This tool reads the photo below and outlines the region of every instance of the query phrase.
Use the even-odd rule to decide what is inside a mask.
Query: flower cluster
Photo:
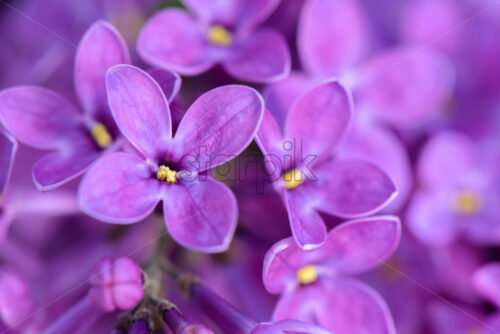
[[[494,0],[108,0],[17,0],[0,2],[0,278],[0,333],[82,334],[87,333],[134,334],[385,334],[500,333],[500,126],[496,111],[500,108],[500,4]]]

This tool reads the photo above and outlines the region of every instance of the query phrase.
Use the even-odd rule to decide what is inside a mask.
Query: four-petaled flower
[[[450,245],[461,236],[476,244],[483,245],[500,245],[500,225],[498,221],[500,202],[500,193],[498,189],[499,175],[497,168],[498,162],[498,149],[488,143],[481,143],[475,144],[466,136],[452,132],[443,132],[431,139],[423,149],[417,167],[417,176],[421,185],[412,198],[408,211],[408,223],[415,236],[421,241],[430,246],[439,247]]]
[[[136,222],[148,216],[162,199],[166,227],[174,239],[185,247],[206,252],[217,252],[225,250],[228,246],[236,226],[237,210],[235,197],[226,185],[210,177],[206,172],[238,155],[252,140],[260,124],[263,112],[263,100],[253,88],[236,85],[219,87],[200,96],[187,111],[173,137],[169,105],[157,83],[145,72],[130,65],[116,65],[108,71],[106,82],[111,112],[120,131],[138,151],[133,153],[120,152],[107,155],[94,164],[82,181],[79,193],[79,201],[83,210],[90,215],[105,221],[124,224]]]
[[[197,75],[220,63],[226,71],[236,78],[253,82],[269,82],[278,80],[287,76],[290,70],[291,63],[289,51],[285,40],[278,32],[268,28],[255,28],[258,24],[265,20],[279,3],[279,0],[229,0],[225,1],[183,0],[184,4],[192,11],[196,19],[188,12],[178,9],[166,9],[153,16],[145,25],[138,38],[138,51],[144,60],[156,66],[169,69],[184,75]]]
[[[313,250],[304,250],[297,246],[292,238],[281,240],[270,249],[264,258],[263,279],[266,289],[272,293],[281,293],[281,297],[274,311],[273,320],[296,319],[306,321],[313,321],[339,334],[356,334],[367,333],[380,334],[395,333],[394,325],[389,311],[384,301],[373,289],[362,283],[349,277],[369,270],[381,264],[392,255],[400,240],[401,228],[399,219],[393,216],[380,216],[346,222],[336,227],[329,232],[327,240],[322,246]]]
[[[350,93],[337,81],[331,80],[317,86],[305,93],[291,108],[285,121],[283,134],[271,113],[266,111],[256,138],[258,144],[264,154],[268,171],[272,174],[275,187],[282,197],[288,212],[292,233],[298,244],[304,248],[313,248],[322,244],[326,238],[326,227],[317,210],[337,216],[352,217],[370,214],[380,209],[396,196],[397,192],[393,183],[381,169],[370,163],[359,160],[346,160],[336,161],[332,159],[334,150],[342,140],[348,129],[351,120],[352,104]]]
[[[106,150],[110,148],[119,135],[110,115],[107,103],[104,78],[108,68],[113,65],[130,62],[130,58],[124,42],[116,29],[108,23],[99,21],[91,26],[81,41],[76,54],[74,76],[75,90],[82,109],[77,109],[71,102],[55,92],[41,87],[31,86],[23,86],[7,89],[0,93],[0,117],[5,127],[22,143],[40,149],[54,151],[42,157],[33,167],[33,179],[39,189],[44,190],[52,189],[80,175]]]

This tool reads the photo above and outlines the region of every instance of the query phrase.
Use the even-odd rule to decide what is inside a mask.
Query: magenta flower
[[[0,131],[0,205],[1,203],[2,197],[9,181],[13,163],[15,154],[17,149],[17,143],[12,137],[5,133]]]
[[[308,91],[293,105],[286,118],[283,134],[270,112],[266,112],[260,129],[257,135],[257,142],[264,154],[269,172],[273,175],[273,179],[276,190],[280,193],[287,209],[293,237],[302,248],[312,248],[318,246],[326,240],[326,226],[317,211],[343,217],[353,217],[371,214],[384,206],[396,196],[397,192],[392,182],[384,172],[371,163],[355,160],[332,161],[333,152],[345,135],[351,120],[352,105],[351,96],[338,81],[328,81]]]
[[[362,283],[349,277],[369,270],[378,266],[391,256],[399,243],[401,231],[399,219],[393,216],[380,216],[346,222],[336,227],[329,232],[327,240],[322,246],[312,250],[304,250],[297,246],[292,237],[282,240],[275,244],[267,253],[264,262],[263,279],[266,289],[272,293],[281,293],[281,297],[275,309],[273,320],[294,319],[306,321],[313,321],[339,334],[377,333],[395,333],[393,321],[385,302],[374,290]]]
[[[136,222],[148,216],[162,199],[167,229],[176,241],[188,248],[208,252],[224,251],[228,246],[236,225],[237,210],[235,197],[227,186],[213,179],[204,172],[229,160],[241,152],[252,140],[262,118],[263,108],[262,98],[256,91],[248,87],[235,85],[220,87],[206,93],[197,99],[186,112],[173,138],[169,106],[158,84],[144,71],[129,65],[118,65],[109,70],[106,81],[111,112],[121,132],[139,153],[113,153],[104,157],[94,164],[83,179],[79,193],[79,201],[83,210],[95,218],[114,223],[126,224]]]
[[[267,18],[278,4],[280,0],[259,0],[255,1],[235,0],[208,2],[204,0],[182,0],[191,13],[178,9],[166,9],[153,16],[145,25],[138,38],[138,51],[144,60],[156,66],[173,70],[183,75],[193,76],[205,72],[219,62],[228,73],[236,78],[253,82],[269,82],[278,80],[287,76],[290,70],[290,56],[286,42],[278,32],[268,28],[255,28]]]
[[[33,168],[33,179],[39,189],[48,190],[61,185],[78,176],[108,148],[112,145],[118,134],[110,115],[107,105],[104,78],[107,69],[114,64],[129,63],[129,55],[122,39],[114,27],[102,20],[91,26],[81,41],[76,54],[74,76],[75,90],[81,106],[81,111],[65,98],[53,91],[44,88],[32,86],[23,86],[7,89],[0,93],[0,117],[5,127],[22,143],[35,148],[53,151],[37,161]]]
[[[417,172],[421,187],[416,191],[408,210],[408,220],[409,226],[416,237],[421,241],[430,246],[446,246],[457,240],[461,236],[476,244],[483,245],[496,245],[500,244],[499,204],[498,153],[489,145],[476,145],[469,139],[461,134],[450,132],[443,132],[434,136],[427,144],[422,151],[417,168]]]
[[[282,320],[270,322],[258,322],[242,313],[212,291],[207,287],[201,284],[192,284],[190,287],[190,299],[195,302],[205,315],[209,318],[218,326],[222,333],[249,334],[333,334],[330,330],[314,324],[311,322],[300,321],[295,318],[289,318]]]

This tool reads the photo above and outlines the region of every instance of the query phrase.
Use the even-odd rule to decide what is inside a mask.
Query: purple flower
[[[95,163],[83,179],[79,193],[79,201],[83,210],[90,215],[104,221],[125,224],[139,221],[149,215],[162,199],[166,226],[173,238],[185,247],[206,252],[224,251],[228,246],[236,225],[237,210],[235,197],[227,186],[213,179],[204,172],[229,160],[241,152],[251,141],[261,121],[263,110],[262,97],[254,90],[244,86],[233,85],[216,88],[199,97],[187,111],[173,138],[169,106],[160,88],[148,74],[137,68],[129,65],[118,65],[109,70],[106,81],[110,106],[115,121],[122,133],[139,152],[135,153],[111,153]]]
[[[220,62],[227,72],[236,78],[253,82],[269,82],[278,80],[287,76],[290,70],[290,57],[286,41],[278,32],[268,28],[256,28],[256,26],[267,18],[278,4],[280,0],[264,0],[248,1],[244,0],[212,1],[208,2],[204,0],[182,0],[191,13],[178,9],[166,9],[153,16],[145,25],[138,38],[138,51],[144,60],[156,66],[173,70],[183,75],[197,75],[208,70],[216,64]]]
[[[366,46],[370,43],[369,25],[360,7],[352,0],[331,1],[311,0],[306,3],[301,14],[297,44],[303,68],[303,73],[294,73],[283,81],[270,85],[264,94],[268,108],[274,113],[281,115],[304,92],[313,85],[326,78],[340,77],[353,92],[358,112],[365,114],[369,118],[381,119],[395,127],[404,129],[412,128],[436,115],[451,96],[454,83],[454,73],[452,65],[444,55],[429,48],[420,48],[416,45],[401,45],[384,49],[367,58]]]
[[[333,152],[345,135],[351,120],[352,101],[349,93],[338,81],[328,81],[308,91],[292,106],[285,121],[283,134],[271,113],[266,112],[260,129],[257,135],[257,142],[264,154],[269,172],[273,177],[275,187],[282,197],[287,209],[293,235],[298,244],[304,248],[314,248],[326,240],[326,226],[317,211],[343,217],[353,217],[371,214],[386,205],[397,193],[393,183],[384,172],[371,163],[355,160],[332,161]]]
[[[98,21],[87,31],[80,44],[76,55],[74,76],[75,88],[81,107],[81,111],[74,107],[72,103],[57,93],[41,87],[23,86],[7,89],[0,93],[0,117],[5,127],[18,139],[26,145],[40,149],[53,151],[37,161],[33,168],[33,178],[38,188],[45,190],[52,189],[65,183],[83,173],[87,167],[99,157],[105,149],[109,148],[118,135],[107,106],[104,77],[107,69],[114,64],[129,63],[129,55],[122,39],[114,27],[104,21]]]
[[[393,216],[380,216],[346,222],[331,230],[325,243],[314,250],[304,250],[297,246],[292,237],[282,240],[275,244],[267,253],[264,262],[263,277],[264,285],[269,292],[282,294],[273,314],[273,320],[294,319],[306,321],[313,321],[339,334],[350,333],[395,333],[393,322],[386,304],[376,292],[364,284],[349,277],[369,270],[379,265],[391,256],[399,243],[401,228],[399,220]]]
[[[498,163],[498,154],[496,149],[492,150],[490,145],[484,144],[475,145],[472,141],[465,136],[454,132],[443,132],[434,136],[422,150],[417,168],[417,172],[421,187],[416,191],[408,210],[408,223],[412,231],[419,240],[431,246],[446,246],[457,240],[460,235],[476,244],[483,245],[498,245],[500,241],[500,226],[498,222],[499,208],[499,183],[497,167]]]
[[[223,333],[246,334],[333,334],[329,330],[317,325],[292,318],[271,322],[265,322],[259,323],[239,311],[205,286],[201,284],[192,284],[190,287],[190,299],[194,301],[207,316],[220,328]]]
[[[1,205],[2,198],[10,178],[13,163],[15,154],[17,149],[17,143],[12,137],[5,133],[0,131],[0,203]]]
[[[132,309],[142,298],[144,293],[142,272],[139,266],[132,260],[128,258],[121,258],[114,261],[110,258],[105,258],[95,265],[91,272],[90,279],[91,288],[89,291],[89,298],[96,307],[106,312],[110,312],[117,309],[124,310]]]

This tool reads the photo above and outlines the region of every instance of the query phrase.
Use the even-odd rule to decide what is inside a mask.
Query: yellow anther
[[[157,173],[157,179],[161,181],[164,181],[170,184],[172,184],[176,182],[176,176],[177,172],[170,169],[170,168],[163,165],[161,165]]]
[[[282,178],[285,183],[285,187],[288,191],[295,188],[302,184],[303,180],[302,176],[302,172],[300,170],[296,170],[294,169],[282,175]]]
[[[456,210],[461,214],[468,215],[476,213],[482,208],[482,203],[481,196],[477,193],[473,191],[462,191],[457,193],[454,200],[454,205]]]
[[[233,41],[233,38],[232,33],[222,26],[220,25],[213,25],[213,26],[209,28],[207,36],[208,40],[212,43],[221,46],[226,46],[230,45]]]
[[[99,147],[102,149],[106,148],[111,142],[112,138],[105,126],[101,123],[96,123],[91,130],[91,134],[93,138]]]
[[[296,274],[298,279],[300,283],[305,285],[308,284],[315,282],[318,276],[316,268],[314,265],[307,265],[298,270]]]

